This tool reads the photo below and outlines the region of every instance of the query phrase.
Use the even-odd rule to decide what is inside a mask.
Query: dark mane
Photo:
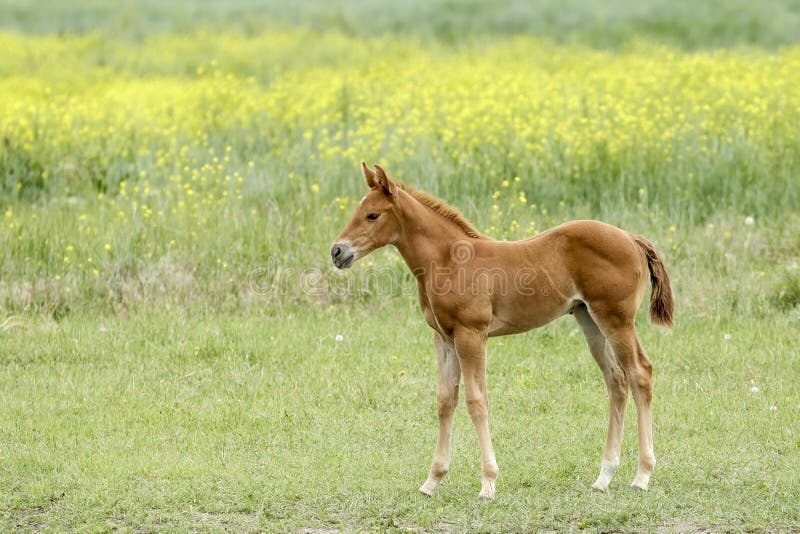
[[[417,200],[440,215],[454,223],[458,226],[470,237],[480,239],[490,239],[484,235],[462,215],[459,210],[450,206],[443,201],[427,193],[415,189],[405,184],[396,182],[397,186],[409,194]]]

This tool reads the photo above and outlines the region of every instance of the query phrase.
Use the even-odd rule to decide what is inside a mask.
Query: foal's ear
[[[364,177],[369,188],[372,189],[377,187],[375,180],[375,173],[367,166],[365,162],[361,161],[361,170]]]
[[[386,195],[391,195],[395,194],[396,190],[396,184],[389,178],[385,172],[379,165],[375,164],[375,182],[377,187],[381,188]]]

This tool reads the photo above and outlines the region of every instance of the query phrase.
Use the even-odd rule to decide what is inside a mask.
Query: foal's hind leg
[[[599,474],[597,479],[592,486],[592,490],[605,491],[618,469],[625,411],[627,402],[628,384],[624,371],[619,365],[604,336],[590,315],[585,305],[581,304],[574,309],[574,315],[584,334],[591,353],[601,370],[607,388],[610,407],[607,437]]]
[[[637,337],[632,320],[629,324],[608,333],[608,340],[628,379],[637,409],[639,446],[639,462],[637,474],[630,487],[636,490],[647,490],[650,477],[656,462],[653,449],[651,407],[652,395],[652,364],[645,354]]]

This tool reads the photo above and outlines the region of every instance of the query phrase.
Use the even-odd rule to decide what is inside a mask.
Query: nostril
[[[342,249],[340,245],[334,245],[331,252],[334,259],[341,255],[342,251]]]

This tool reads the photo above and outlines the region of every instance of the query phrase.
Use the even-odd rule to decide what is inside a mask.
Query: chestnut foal
[[[482,471],[481,499],[493,499],[498,469],[489,433],[486,382],[486,337],[518,333],[544,325],[565,314],[573,314],[584,333],[590,352],[602,371],[610,402],[608,432],[598,477],[591,488],[605,492],[618,467],[628,388],[632,391],[638,415],[639,461],[632,488],[646,491],[655,464],[651,424],[652,366],[637,338],[633,320],[645,292],[648,272],[653,287],[650,308],[651,322],[668,327],[672,325],[673,303],[668,275],[654,245],[644,238],[597,221],[571,221],[530,238],[514,242],[496,241],[481,234],[457,211],[437,199],[395,182],[376,164],[374,172],[363,163],[360,167],[370,189],[331,248],[333,263],[342,270],[374,250],[390,243],[397,248],[417,280],[419,302],[427,323],[433,330],[438,363],[438,391],[439,433],[430,473],[420,492],[431,496],[449,468],[452,423],[462,374],[469,414],[476,428],[481,451]]]

